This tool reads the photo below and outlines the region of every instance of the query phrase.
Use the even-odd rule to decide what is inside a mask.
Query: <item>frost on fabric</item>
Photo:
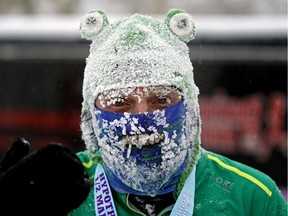
[[[198,89],[194,83],[193,74],[193,68],[188,54],[189,50],[185,43],[175,36],[164,22],[160,22],[148,16],[136,14],[128,18],[108,25],[94,38],[90,48],[90,54],[87,60],[87,64],[85,69],[83,87],[83,95],[84,99],[82,113],[89,112],[90,107],[97,96],[105,98],[106,96],[100,94],[110,89],[108,97],[113,98],[120,96],[118,90],[126,87],[126,92],[121,92],[126,96],[133,91],[133,87],[140,86],[144,87],[151,86],[172,86],[181,90],[185,99],[190,101],[187,105],[187,111],[197,112],[197,101]],[[94,140],[89,141],[89,134],[93,133],[90,128],[89,123],[84,122],[82,128],[88,131],[85,136],[87,140],[88,149],[94,148],[95,143]],[[195,139],[195,130],[191,131],[192,126],[187,126],[189,143]],[[111,103],[116,102],[111,99]]]
[[[87,120],[81,126],[84,136],[87,149],[97,149],[98,145],[101,147],[104,161],[126,185],[132,185],[134,189],[141,190],[143,184],[162,178],[164,183],[169,177],[169,173],[173,173],[183,161],[188,147],[197,153],[200,143],[200,122],[198,102],[197,97],[199,92],[194,82],[192,65],[190,61],[188,46],[172,33],[167,25],[150,17],[137,14],[126,19],[107,25],[94,39],[90,47],[90,53],[88,57],[84,75],[82,113],[89,113]],[[178,133],[170,137],[164,132],[160,134],[154,125],[144,129],[137,126],[137,119],[131,119],[128,114],[122,119],[111,124],[102,121],[102,127],[121,127],[125,122],[131,124],[134,134],[127,134],[127,128],[123,127],[121,133],[128,135],[119,141],[119,136],[108,131],[106,136],[99,137],[100,132],[99,123],[94,114],[94,104],[97,96],[103,107],[111,105],[119,100],[124,99],[130,94],[135,92],[136,87],[144,87],[148,90],[156,86],[172,87],[181,91],[181,97],[184,98],[186,109],[186,119],[183,133],[180,138],[180,144],[174,143]],[[140,149],[147,145],[153,145],[153,142],[161,146],[162,161],[160,166],[152,168],[137,164],[136,158],[130,157],[135,148]],[[161,110],[157,115],[159,125],[165,125],[165,119],[161,119]],[[162,183],[156,182],[154,188],[160,187]],[[93,139],[89,137],[97,137],[97,142]],[[127,151],[127,155],[123,155],[123,151]]]
[[[154,190],[149,192],[149,195],[155,195],[162,184],[168,181],[171,176],[179,167],[183,163],[186,153],[185,146],[180,146],[176,149],[171,146],[166,148],[166,150],[162,150],[162,162],[160,166],[148,167],[142,164],[138,164],[135,159],[131,157],[127,158],[123,156],[122,152],[118,147],[107,145],[102,146],[103,160],[107,165],[120,179],[123,183],[129,186],[134,189],[143,192],[147,192],[141,187],[145,184],[149,183],[154,182],[153,186]],[[131,145],[128,146],[132,147]],[[161,182],[158,181],[161,180]]]

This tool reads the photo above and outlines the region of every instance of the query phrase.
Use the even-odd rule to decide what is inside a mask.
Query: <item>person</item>
[[[154,216],[159,215],[195,216],[200,215],[287,215],[287,203],[274,181],[262,172],[201,147],[201,121],[198,99],[199,91],[194,81],[192,64],[190,60],[187,43],[195,38],[196,29],[191,15],[180,9],[170,9],[163,21],[144,15],[136,14],[118,21],[111,23],[103,10],[94,10],[84,16],[80,25],[81,37],[92,41],[84,72],[83,89],[83,99],[81,115],[81,125],[82,137],[86,145],[86,150],[76,153],[86,172],[82,177],[90,180],[89,190],[83,193],[85,196],[79,199],[77,205],[70,206],[69,216],[144,215]]]
[[[146,15],[136,14],[110,24],[107,16],[103,10],[95,10],[85,15],[81,21],[80,28],[81,37],[92,41],[84,72],[81,129],[87,150],[78,154],[91,178],[94,178],[94,183],[87,198],[80,207],[72,211],[69,215],[183,215],[287,215],[287,203],[274,182],[266,175],[254,169],[215,153],[206,150],[200,146],[201,121],[198,100],[199,91],[194,81],[192,64],[190,60],[187,43],[195,38],[196,30],[192,16],[181,9],[170,9],[162,22]]]

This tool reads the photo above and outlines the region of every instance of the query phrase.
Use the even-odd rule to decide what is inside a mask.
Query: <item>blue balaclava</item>
[[[137,14],[119,21],[109,24],[108,19],[104,12],[99,9],[85,15],[81,21],[80,30],[82,37],[92,41],[84,75],[82,112],[81,117],[81,128],[84,140],[90,157],[98,162],[100,157],[110,184],[113,189],[120,192],[144,195],[154,195],[163,194],[181,188],[187,176],[196,164],[200,153],[200,123],[198,99],[198,89],[194,82],[192,65],[189,56],[189,50],[186,44],[195,37],[195,27],[191,16],[182,10],[172,9],[167,13],[164,23],[151,17]],[[151,113],[132,114],[128,113],[114,113],[101,110],[95,106],[95,98],[106,101],[110,98],[126,97],[130,94],[135,94],[137,87],[143,88],[145,92],[152,92],[160,96],[171,92],[179,94],[180,101],[176,104],[162,110],[157,110]]]

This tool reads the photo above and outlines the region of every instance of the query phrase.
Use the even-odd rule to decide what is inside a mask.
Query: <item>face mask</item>
[[[104,111],[95,107],[95,114],[98,125],[96,131],[98,142],[101,148],[103,160],[103,166],[112,188],[118,192],[129,193],[140,195],[155,195],[167,193],[174,190],[187,161],[188,155],[188,145],[186,141],[184,130],[186,109],[182,100],[176,104],[161,110],[157,110],[151,113],[130,114],[126,113],[122,114]]]

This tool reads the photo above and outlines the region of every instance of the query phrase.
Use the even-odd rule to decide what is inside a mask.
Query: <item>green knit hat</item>
[[[199,90],[194,82],[193,73],[193,67],[190,61],[189,54],[189,50],[186,43],[193,39],[196,33],[194,23],[191,15],[182,10],[176,9],[171,9],[162,22],[149,16],[137,14],[132,15],[132,16],[110,24],[106,15],[102,10],[95,10],[85,15],[81,21],[80,28],[81,37],[92,41],[84,75],[83,88],[83,98],[81,120],[81,128],[84,141],[90,153],[94,152],[99,148],[93,125],[96,121],[91,109],[98,94],[106,90],[130,87],[136,87],[157,86],[161,85],[168,86],[174,86],[182,91],[187,111],[186,130],[186,136],[191,146],[191,148],[195,153],[194,155],[197,159],[200,146],[200,121],[198,99]]]

